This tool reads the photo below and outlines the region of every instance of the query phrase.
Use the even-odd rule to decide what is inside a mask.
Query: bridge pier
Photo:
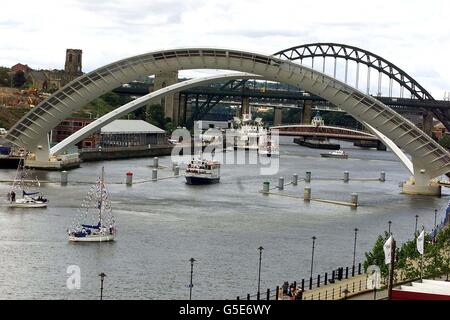
[[[437,196],[441,196],[441,187],[435,178],[436,174],[426,169],[427,165],[420,160],[413,158],[412,160],[414,171],[414,175],[409,178],[408,181],[404,182],[402,186],[402,190],[404,194],[413,195]]]
[[[282,109],[278,108],[274,108],[274,116],[273,125],[276,126],[281,126],[282,124]]]
[[[179,93],[173,93],[175,94],[170,94],[165,97],[160,99],[159,103],[164,107],[165,117],[169,117],[172,121],[175,126],[178,125],[180,112]],[[155,74],[154,85],[153,91],[155,91],[165,87],[169,86],[178,82],[178,71],[174,71],[170,72],[162,72]]]
[[[433,113],[429,111],[425,111],[424,115],[423,113],[422,126],[423,130],[428,136],[432,136],[433,122]]]
[[[311,124],[312,116],[312,108],[313,102],[310,100],[305,100],[303,105],[302,120],[302,124]]]
[[[241,111],[241,115],[244,114],[249,114],[250,112],[249,97],[242,97]]]

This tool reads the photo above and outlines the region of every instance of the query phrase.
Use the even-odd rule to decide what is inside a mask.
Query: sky
[[[355,46],[372,52],[394,63],[412,76],[438,99],[442,99],[445,92],[450,92],[450,0],[379,0],[370,2],[358,0],[322,0],[318,1],[290,0],[188,0],[184,1],[166,0],[22,0],[18,1],[2,1],[0,13],[0,65],[9,67],[19,62],[26,64],[35,69],[64,69],[65,48],[83,49],[83,71],[88,72],[114,61],[153,50],[201,46],[238,49],[269,54],[298,45],[319,42],[333,42]],[[186,72],[186,76],[194,76],[203,72]]]

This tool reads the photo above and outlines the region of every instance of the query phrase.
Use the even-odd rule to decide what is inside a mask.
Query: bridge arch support
[[[140,77],[157,73],[188,69],[220,69],[246,72],[259,75],[269,80],[291,84],[323,98],[346,111],[358,120],[367,123],[383,134],[413,157],[415,182],[425,185],[432,179],[448,172],[450,168],[450,157],[448,152],[409,121],[379,101],[342,82],[313,69],[292,62],[261,54],[234,50],[206,48],[192,48],[158,51],[145,54],[118,61],[95,70],[76,79],[55,93],[28,113],[8,132],[7,139],[16,144],[35,151],[42,138],[53,128],[83,106],[97,97],[121,85],[132,81]]]

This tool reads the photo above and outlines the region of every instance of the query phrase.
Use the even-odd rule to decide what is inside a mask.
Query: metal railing
[[[360,278],[350,283],[346,283],[337,289],[336,283],[354,278],[363,274],[361,262],[357,266],[347,267],[341,267],[334,270],[330,273],[326,272],[324,275],[319,274],[315,277],[307,279],[303,279],[299,282],[295,281],[291,285],[295,292],[300,292],[300,295],[297,295],[297,300],[332,300],[345,298],[350,294],[369,290],[367,286],[367,282]],[[287,292],[278,286],[274,290],[268,289],[262,292],[258,292],[254,294],[248,294],[244,297],[238,296],[236,300],[280,300],[285,294]],[[325,293],[321,292],[314,293],[308,291],[313,291],[329,285],[334,285],[334,287],[329,290],[325,289]],[[295,296],[292,296],[292,300],[296,300]],[[290,288],[286,289],[289,293]]]

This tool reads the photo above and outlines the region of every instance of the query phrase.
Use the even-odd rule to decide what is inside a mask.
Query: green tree
[[[444,134],[442,138],[438,141],[439,144],[445,148],[450,149],[450,135],[446,134]]]
[[[367,272],[368,266],[374,265],[379,267],[383,278],[387,278],[389,272],[388,265],[385,264],[384,244],[389,237],[389,235],[386,231],[383,237],[380,235],[377,239],[373,248],[370,252],[366,252],[365,255],[366,259],[364,263],[364,268]]]
[[[146,118],[148,122],[160,128],[165,129],[166,125],[166,121],[165,117],[164,108],[159,104],[153,104],[149,106],[147,106],[147,113]]]
[[[26,76],[25,78],[24,72],[19,70],[19,71],[16,72],[13,77],[13,83],[14,87],[19,88],[23,86],[27,81]]]
[[[5,86],[9,87],[11,84],[11,78],[9,74],[9,68],[4,67],[0,67],[0,86]]]

